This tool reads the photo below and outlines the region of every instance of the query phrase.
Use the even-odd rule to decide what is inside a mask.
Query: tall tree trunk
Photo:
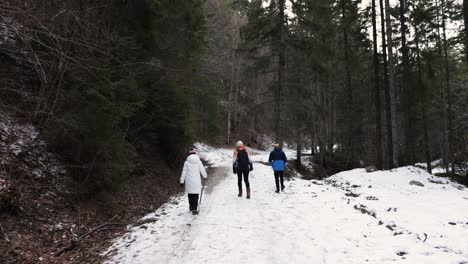
[[[298,70],[299,70],[299,81],[298,79],[299,84],[297,87],[297,93],[295,111],[296,109],[296,116],[295,120],[296,126],[296,139],[297,147],[296,160],[297,164],[298,168],[301,164],[302,140],[301,126],[302,127],[301,121],[302,123],[300,112],[301,99],[302,95],[301,93],[302,85],[302,76],[301,72],[302,68],[301,64]]]
[[[326,112],[325,110],[326,116],[327,136],[326,146],[328,151],[332,151],[333,142],[333,138],[332,113],[332,84],[330,76],[327,81],[326,92],[326,99],[325,106]]]
[[[393,140],[392,138],[393,152],[393,163],[395,166],[399,166],[398,155],[399,152],[398,139],[397,110],[396,103],[396,98],[395,77],[395,60],[393,54],[393,40],[391,23],[390,6],[389,0],[385,0],[386,29],[388,53],[389,84],[390,93],[392,124],[392,132]]]
[[[302,153],[301,154],[302,148],[302,143],[301,134],[299,130],[295,132],[298,134],[296,135],[297,139],[297,146],[296,161],[296,165],[299,167],[301,165],[301,161]]]
[[[464,25],[464,38],[465,50],[466,60],[467,66],[468,64],[468,0],[463,0],[463,7]]]
[[[231,76],[229,91],[229,99],[228,97],[229,102],[228,109],[227,128],[227,132],[226,143],[229,144],[231,143],[232,131],[232,124],[233,122],[232,117],[234,109],[235,114],[235,108],[233,109],[233,94],[234,88],[236,84],[235,76],[236,66],[235,64],[236,60],[236,51],[238,44],[238,40],[239,35],[238,30],[238,16],[233,16],[232,19],[233,19],[234,27],[231,32],[231,41],[232,39],[231,48]]]
[[[259,85],[258,84],[258,72],[259,71],[255,70],[255,74],[254,83],[251,89],[250,90],[251,106],[250,110],[248,111],[251,113],[250,134],[251,142],[258,143],[257,136],[256,124],[257,116],[258,115],[256,110],[255,110],[257,106],[257,89]]]
[[[311,120],[312,118],[312,125],[311,142],[311,155],[314,156],[316,152],[317,148],[317,123],[315,113],[312,113]]]
[[[449,167],[448,146],[448,123],[446,103],[445,82],[444,80],[445,78],[443,74],[444,70],[443,62],[441,59],[439,63],[440,81],[440,88],[442,104],[443,127],[443,142],[442,146],[443,150],[443,161],[446,173],[450,172],[449,171]],[[439,25],[437,28],[437,48],[439,59],[443,57],[442,39]],[[436,0],[437,10],[437,25],[441,24],[440,17],[440,13],[441,7],[440,9],[439,1]]]
[[[239,127],[239,115],[240,113],[238,107],[239,109],[239,92],[240,94],[239,87],[239,79],[240,63],[240,59],[238,56],[237,61],[237,66],[235,69],[236,74],[235,75],[234,81],[235,85],[234,102],[234,108],[233,112],[234,118],[233,122],[234,126],[234,131],[236,131],[237,136],[239,136],[240,130],[238,129]]]
[[[394,166],[393,159],[393,137],[392,122],[391,105],[389,77],[388,69],[387,54],[387,50],[386,33],[385,24],[384,7],[383,0],[380,0],[381,23],[382,37],[383,62],[384,72],[384,82],[385,100],[386,104],[385,108],[386,116],[387,143],[387,168],[391,170]]]
[[[344,53],[345,82],[346,91],[347,99],[347,115],[346,119],[347,123],[347,129],[348,131],[346,141],[346,161],[350,163],[355,156],[353,137],[355,133],[354,125],[356,121],[354,117],[353,95],[350,70],[349,61],[349,55],[348,26],[348,19],[346,15],[346,6],[347,0],[341,0],[342,24],[343,43]]]
[[[232,121],[232,103],[233,105],[232,98],[234,85],[235,67],[235,51],[232,51],[232,55],[231,72],[231,77],[229,91],[228,104],[228,108],[227,127],[227,132],[226,143],[230,145],[231,139],[231,133],[232,127],[231,129]]]
[[[333,148],[336,142],[336,133],[335,118],[336,112],[335,114],[336,94],[336,86],[335,82],[332,82],[331,87],[330,96],[329,113],[330,133],[330,148],[333,152]]]
[[[409,64],[408,49],[406,41],[406,22],[405,11],[406,7],[405,0],[400,0],[400,28],[401,32],[402,52],[403,75],[402,82],[403,89],[405,96],[404,104],[405,122],[405,145],[406,163],[414,164],[414,144],[412,123],[413,121],[412,107],[411,106],[413,97],[412,92],[409,86]]]
[[[431,163],[432,159],[431,157],[429,140],[427,118],[427,105],[426,107],[427,101],[427,96],[426,94],[423,98],[422,106],[423,118],[424,141],[424,145],[425,153],[427,168],[428,173],[432,174],[432,167]],[[424,89],[426,89],[425,86]]]
[[[375,103],[376,117],[376,145],[377,167],[378,169],[382,169],[383,162],[382,159],[382,138],[381,115],[380,91],[379,78],[379,64],[377,44],[377,36],[376,13],[376,0],[372,0],[372,15],[373,37],[373,58],[374,80]]]
[[[448,57],[448,44],[446,34],[446,30],[445,7],[445,0],[442,0],[441,5],[442,3],[442,18],[443,40],[443,50],[444,54],[445,74],[446,88],[447,102],[448,126],[448,151],[449,161],[451,164],[452,173],[454,176],[455,172],[454,149],[453,136],[454,138],[453,131],[453,124],[452,109],[451,96],[450,77]]]
[[[429,141],[427,121],[427,112],[426,108],[427,100],[427,93],[426,88],[423,82],[422,75],[422,71],[423,69],[421,61],[420,48],[420,38],[419,31],[416,24],[414,27],[415,36],[416,52],[416,56],[418,71],[418,83],[419,87],[422,91],[422,101],[421,101],[423,121],[423,127],[424,149],[426,160],[427,169],[430,174],[432,174],[431,160],[431,156],[429,146]]]
[[[278,78],[278,82],[276,94],[276,111],[275,130],[275,134],[276,142],[281,143],[282,139],[280,133],[281,127],[280,129],[281,115],[281,100],[283,84],[284,73],[285,63],[285,31],[284,27],[285,15],[284,10],[285,12],[285,0],[279,0],[279,15],[278,19],[280,29],[279,42],[279,57]]]

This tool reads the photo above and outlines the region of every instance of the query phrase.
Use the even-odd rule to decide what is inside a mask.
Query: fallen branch
[[[4,230],[2,225],[0,223],[0,228],[4,236],[4,238],[7,242],[11,242],[10,241],[7,235]]]
[[[421,239],[418,233],[417,236],[417,237],[420,241],[425,242],[426,242],[426,241],[428,237],[426,233],[424,233],[424,239]]]
[[[70,241],[70,244],[66,247],[55,253],[55,256],[59,256],[66,252],[73,250],[84,238],[90,235],[96,231],[103,228],[104,227],[113,225],[124,226],[128,224],[120,223],[106,223],[96,227],[88,232],[81,236],[76,239]]]

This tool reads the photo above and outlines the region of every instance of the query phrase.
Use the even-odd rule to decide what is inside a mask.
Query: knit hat
[[[242,141],[238,141],[236,144],[237,147],[239,147],[243,146],[243,142]]]
[[[196,153],[196,151],[195,147],[191,146],[192,147],[188,147],[187,151],[187,155],[194,154]]]

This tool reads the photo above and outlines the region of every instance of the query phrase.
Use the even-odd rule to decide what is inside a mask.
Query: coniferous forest
[[[179,159],[186,146],[196,139],[229,144],[240,138],[251,144],[261,144],[264,136],[314,149],[325,155],[336,147],[347,167],[359,166],[359,161],[385,168],[442,158],[448,167],[466,158],[467,138],[467,73],[468,57],[465,24],[466,3],[454,1],[369,1],[251,1],[138,1],[5,1],[1,4],[2,54],[2,112],[28,120],[40,127],[52,149],[62,155],[78,174],[87,174],[95,186],[106,187],[116,181],[123,181],[134,166],[140,144],[163,153],[169,162]]]
[[[433,160],[440,160],[446,176],[468,184],[468,137],[468,0],[127,0],[0,0],[0,140],[6,147],[15,136],[2,127],[14,122],[33,125],[49,150],[60,162],[66,171],[67,200],[87,204],[98,199],[105,209],[114,198],[124,208],[139,199],[133,191],[136,179],[150,175],[150,184],[143,184],[145,189],[157,185],[158,190],[148,189],[152,199],[159,196],[157,207],[177,190],[177,181],[188,147],[198,141],[233,148],[239,139],[252,148],[268,149],[272,142],[284,143],[297,150],[295,165],[299,171],[305,169],[300,158],[312,155],[316,165],[313,178],[322,178],[341,171],[373,165],[380,171],[423,162],[430,174]],[[19,165],[29,161],[29,155],[6,158],[8,148],[0,148],[0,175],[14,183],[7,193],[0,190],[0,214],[3,220],[21,218],[28,214],[28,200],[37,192],[45,195],[47,187],[28,189],[31,181]],[[107,212],[103,219],[127,219],[133,214],[140,215],[148,210],[137,211],[127,210]],[[32,185],[43,186],[55,185],[41,179]],[[71,205],[64,211],[73,212],[79,210]],[[13,253],[0,247],[13,260]],[[126,197],[124,202],[114,197]],[[32,208],[31,215],[39,215]]]

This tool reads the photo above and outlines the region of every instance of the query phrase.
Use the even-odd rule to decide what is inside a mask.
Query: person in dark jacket
[[[275,182],[276,186],[276,193],[279,193],[280,182],[281,184],[281,190],[283,191],[285,187],[284,184],[284,171],[285,167],[287,164],[287,159],[285,154],[280,147],[281,146],[277,143],[276,143],[272,146],[274,146],[274,150],[270,153],[269,158],[269,162],[271,165],[274,171]]]
[[[242,141],[238,141],[236,145],[237,145],[236,151],[234,152],[233,159],[233,173],[238,175],[238,188],[239,192],[237,196],[242,197],[242,179],[243,177],[246,187],[247,194],[246,198],[250,200],[250,190],[249,175],[249,171],[253,171],[253,166],[252,162],[250,158],[250,154],[244,146]]]

